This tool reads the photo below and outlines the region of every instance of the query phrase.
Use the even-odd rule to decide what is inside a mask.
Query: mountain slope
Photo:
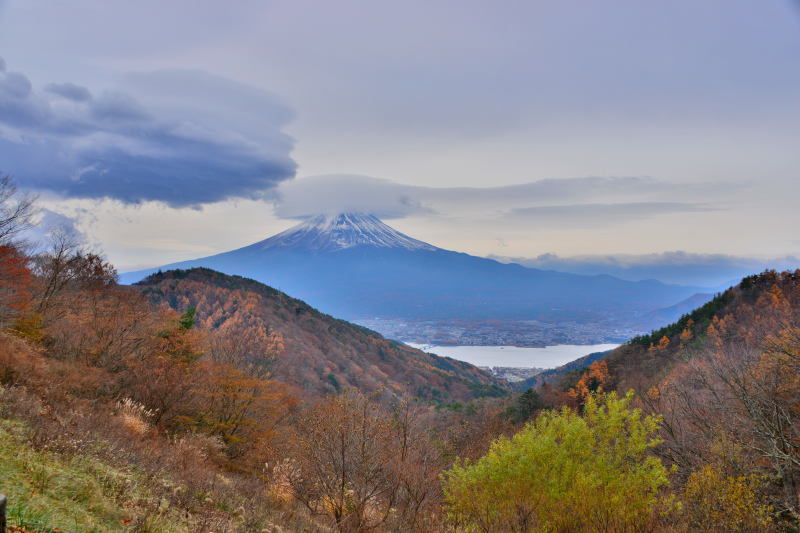
[[[714,298],[716,294],[710,293],[698,293],[675,304],[664,308],[655,310],[642,317],[641,322],[643,328],[647,330],[660,327],[665,324],[669,324],[679,320],[681,316],[691,312],[695,309],[700,307]],[[724,291],[737,283],[727,284]]]
[[[800,270],[780,273],[769,271],[742,279],[741,283],[717,295],[711,300],[683,315],[680,319],[649,334],[636,337],[599,357],[588,356],[533,379],[530,384],[540,385],[544,382],[561,382],[560,388],[567,389],[579,375],[577,366],[586,366],[601,358],[607,366],[611,381],[604,386],[615,388],[623,392],[631,388],[642,392],[652,387],[675,383],[682,372],[686,372],[686,367],[702,357],[716,357],[723,352],[738,358],[737,353],[751,352],[758,353],[771,338],[785,328],[800,323]]]
[[[423,352],[384,338],[375,332],[321,313],[304,302],[253,280],[199,268],[185,271],[177,270],[153,275],[136,285],[153,303],[164,304],[181,311],[191,307],[196,307],[198,324],[204,328],[218,330],[236,352],[249,354],[250,364],[266,366],[273,376],[304,394],[315,395],[340,391],[351,386],[367,393],[414,396],[429,400],[464,400],[486,394],[499,395],[504,393],[500,382],[488,374],[469,364]],[[211,347],[224,357],[227,344]]]
[[[299,297],[326,312],[350,319],[378,317],[415,319],[526,320],[632,323],[635,318],[653,310],[669,306],[698,292],[697,288],[672,286],[653,281],[630,282],[604,275],[586,276],[533,269],[441,249],[404,235],[370,215],[342,214],[317,217],[263,241],[236,250],[199,259],[166,265],[162,269],[202,267],[252,278]],[[122,274],[123,283],[135,282],[159,269]]]
[[[600,352],[594,352],[586,355],[555,368],[545,370],[535,375],[520,381],[515,382],[511,384],[513,390],[519,392],[523,392],[531,388],[535,388],[545,383],[561,380],[565,374],[583,372],[586,368],[594,362],[602,359],[610,354],[612,350]]]

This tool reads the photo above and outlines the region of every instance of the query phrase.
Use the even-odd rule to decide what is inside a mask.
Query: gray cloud
[[[315,214],[351,211],[368,212],[384,218],[400,218],[412,215],[446,213],[457,217],[461,213],[519,222],[557,223],[561,227],[579,227],[601,223],[610,223],[670,213],[708,211],[712,207],[663,199],[677,198],[689,191],[708,189],[709,184],[670,184],[646,177],[592,177],[561,179],[546,179],[512,186],[477,188],[462,187],[440,188],[405,185],[388,180],[356,175],[323,175],[289,181],[278,187],[275,213],[282,218],[301,218]]]
[[[85,87],[71,83],[51,83],[44,87],[45,91],[58,95],[64,98],[78,102],[87,101],[91,99],[91,92]]]
[[[280,182],[293,176],[296,166],[290,155],[294,141],[281,130],[292,117],[292,112],[271,94],[201,71],[165,70],[128,76],[119,90],[102,92],[94,97],[87,88],[69,83],[49,84],[40,92],[35,90],[26,76],[16,72],[0,71],[0,153],[5,171],[12,173],[24,187],[52,191],[65,197],[110,198],[133,204],[145,201],[162,201],[174,207],[195,206],[237,197],[262,198]]]
[[[716,210],[704,204],[673,202],[631,202],[629,203],[598,203],[540,206],[511,209],[503,218],[521,222],[546,226],[551,224],[558,229],[571,228],[594,228],[661,215],[679,213],[692,213]]]
[[[151,121],[152,119],[142,105],[134,98],[124,93],[118,92],[104,92],[90,107],[91,117],[97,121],[111,124],[143,122]]]

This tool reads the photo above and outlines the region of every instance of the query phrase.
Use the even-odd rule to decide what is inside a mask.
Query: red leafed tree
[[[27,265],[27,259],[16,247],[9,245],[0,245],[0,325],[7,327],[27,308],[31,300],[31,292],[34,279]]]
[[[31,288],[33,281],[33,277],[28,267],[28,260],[14,243],[15,236],[28,227],[34,211],[33,202],[33,197],[20,194],[8,175],[0,177],[0,326],[7,327],[14,321],[29,304],[31,296]]]

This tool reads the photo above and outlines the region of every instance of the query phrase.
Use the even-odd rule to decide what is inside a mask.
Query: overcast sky
[[[313,213],[353,209],[373,211],[402,231],[439,246],[480,255],[535,257],[540,255],[649,254],[672,250],[762,257],[800,254],[798,197],[800,177],[800,11],[792,0],[546,1],[235,1],[0,0],[0,169],[40,194],[47,221],[63,221],[66,215],[122,269],[155,265],[230,249],[264,238]]]

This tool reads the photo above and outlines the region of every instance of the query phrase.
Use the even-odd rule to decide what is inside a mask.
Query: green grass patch
[[[47,532],[55,530],[67,532],[124,531],[125,512],[104,493],[104,486],[96,476],[97,468],[90,465],[86,459],[80,456],[68,460],[52,452],[38,451],[26,443],[27,428],[19,423],[3,420],[0,424],[0,489],[8,498],[8,519],[10,524],[24,526],[37,531]]]
[[[28,442],[26,425],[15,421],[0,420],[0,492],[8,497],[8,524],[22,526],[39,533],[79,533],[130,531],[136,515],[142,516],[142,508],[134,509],[147,500],[135,475],[102,463],[88,455],[63,456],[53,452],[34,449]],[[163,513],[156,513],[147,522],[147,531],[160,532],[183,531],[178,525],[179,520],[171,520]]]

